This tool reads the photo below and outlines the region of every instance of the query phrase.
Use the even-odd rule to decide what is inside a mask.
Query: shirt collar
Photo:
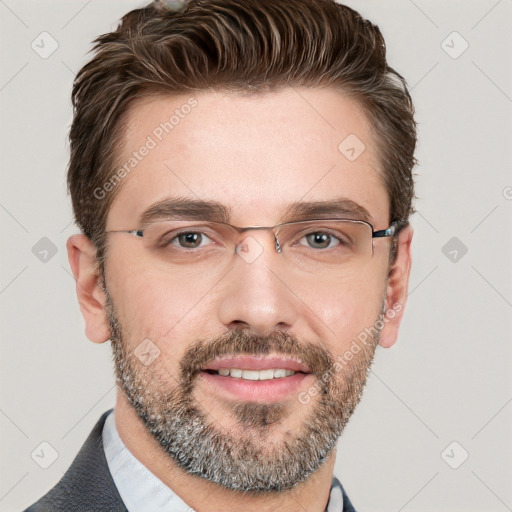
[[[124,503],[129,512],[143,512],[149,510],[156,512],[190,512],[191,508],[157,477],[144,466],[127,448],[119,436],[115,423],[114,410],[106,419],[102,434],[104,449],[109,469],[115,484]],[[343,498],[340,481],[334,476],[330,494],[330,498],[325,512],[343,512]]]

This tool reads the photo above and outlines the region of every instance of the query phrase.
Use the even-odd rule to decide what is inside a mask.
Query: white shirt
[[[119,436],[115,423],[113,411],[107,416],[102,433],[104,450],[111,475],[122,499],[129,512],[192,512],[192,509],[167,486],[141,463],[127,448]],[[328,507],[325,512],[343,512],[343,499],[341,489],[337,479],[333,479]]]

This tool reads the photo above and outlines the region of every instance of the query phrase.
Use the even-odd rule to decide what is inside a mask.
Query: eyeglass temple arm
[[[374,231],[372,234],[372,238],[388,237],[398,235],[399,231],[410,223],[407,221],[394,221],[390,226],[390,227],[384,230]]]

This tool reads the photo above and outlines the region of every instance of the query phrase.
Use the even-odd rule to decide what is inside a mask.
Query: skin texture
[[[115,337],[113,314],[120,329],[125,362],[142,341],[149,338],[161,351],[152,366],[139,366],[140,383],[148,387],[140,395],[150,400],[176,388],[181,376],[180,365],[188,350],[202,339],[207,344],[239,329],[268,343],[274,333],[289,335],[301,350],[311,344],[335,360],[343,360],[346,366],[332,377],[333,399],[342,410],[341,397],[351,370],[357,368],[358,389],[350,396],[356,404],[378,339],[348,362],[343,356],[361,331],[374,325],[383,309],[399,304],[401,309],[384,323],[377,342],[384,348],[394,345],[405,305],[411,260],[411,227],[400,232],[397,259],[389,269],[389,239],[374,240],[374,255],[364,268],[329,276],[300,275],[283,264],[283,256],[275,251],[272,237],[264,232],[250,232],[264,250],[251,264],[236,255],[225,272],[194,276],[173,272],[142,247],[141,241],[129,235],[110,235],[105,264],[106,295],[95,260],[95,249],[85,235],[75,235],[68,240],[69,261],[77,283],[77,293],[89,340],[99,344]],[[139,229],[141,215],[150,205],[170,197],[213,200],[231,208],[230,223],[237,226],[271,226],[283,221],[286,208],[293,203],[322,201],[345,197],[368,209],[375,230],[389,227],[389,200],[383,183],[373,130],[359,106],[338,91],[327,89],[286,88],[281,91],[252,96],[218,92],[193,93],[198,105],[173,128],[121,183],[107,220],[107,230]],[[117,429],[128,450],[195,510],[293,511],[300,505],[306,510],[323,511],[328,500],[336,453],[332,448],[323,464],[296,487],[277,493],[239,493],[186,472],[165,452],[131,405],[119,382],[115,412]],[[234,401],[214,391],[204,379],[196,378],[188,396],[216,429],[233,440],[251,439],[269,459],[285,440],[298,435],[318,409],[320,397],[314,395],[308,403],[299,403],[296,392],[282,403],[279,420],[262,429],[241,424]],[[128,131],[118,159],[124,163],[174,110],[187,102],[190,96],[144,98],[133,105],[127,120]],[[365,144],[365,151],[352,162],[338,150],[339,143],[353,133]],[[298,391],[307,391],[318,375],[309,375]]]

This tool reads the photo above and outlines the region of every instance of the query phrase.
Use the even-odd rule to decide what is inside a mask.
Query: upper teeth
[[[295,374],[295,371],[284,369],[280,369],[252,370],[230,369],[226,368],[222,368],[217,371],[222,376],[228,376],[241,378],[249,380],[269,380],[275,378],[280,378],[290,376]]]

